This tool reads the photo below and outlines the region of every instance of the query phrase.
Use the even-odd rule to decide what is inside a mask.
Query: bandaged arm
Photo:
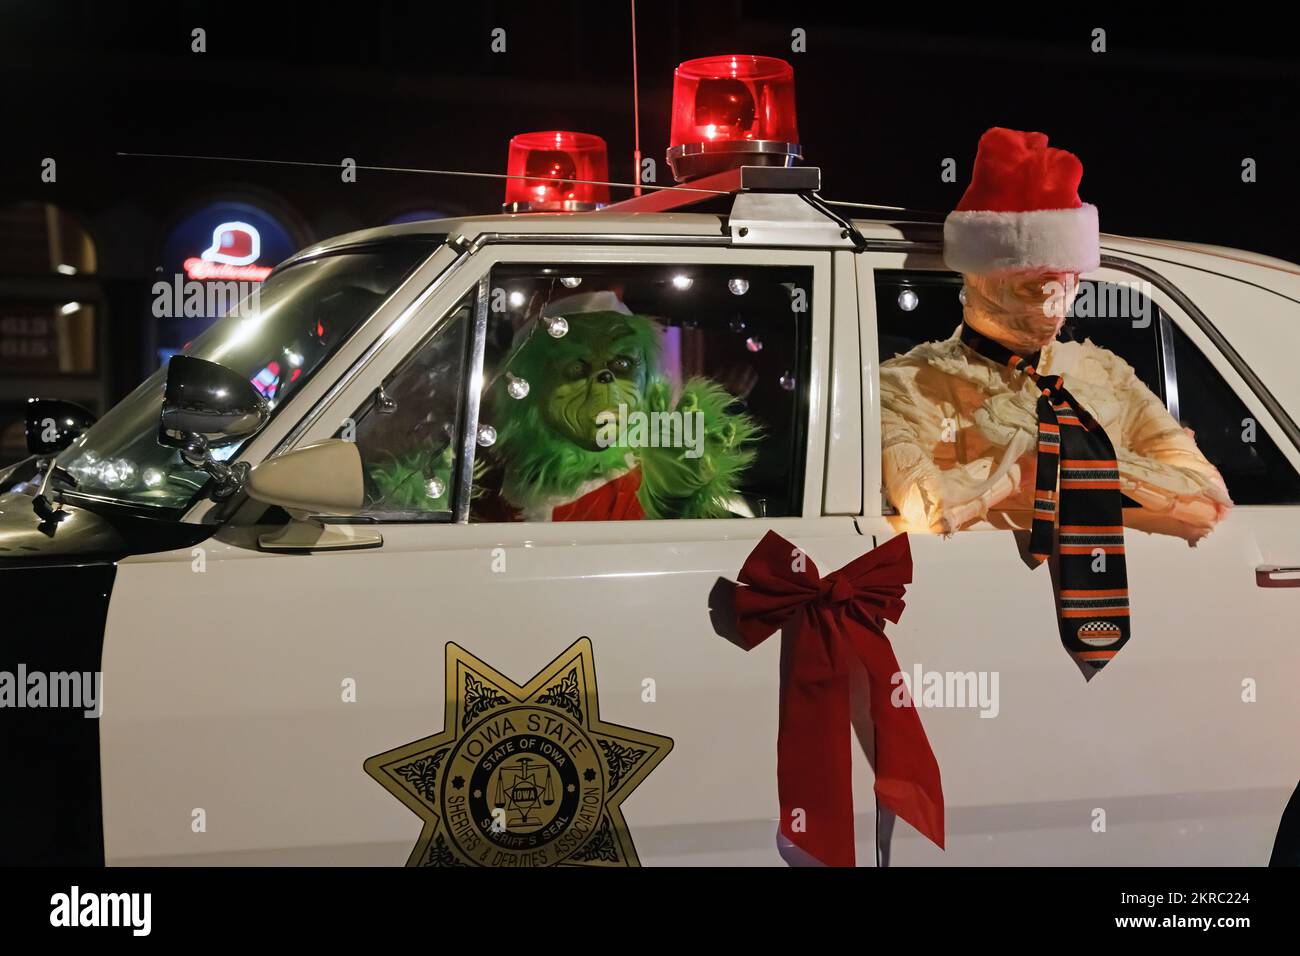
[[[1130,365],[1114,355],[1109,374],[1117,398],[1124,404],[1117,424],[1118,440],[1115,447],[1122,492],[1169,525],[1165,530],[1194,542],[1209,532],[1227,513],[1232,503],[1219,471],[1202,455],[1192,435],[1171,416],[1161,400],[1138,378]]]
[[[985,516],[988,510],[1015,492],[1020,484],[1020,468],[1017,461],[1029,446],[1029,437],[1014,439],[996,460],[991,455],[947,469],[939,469],[923,435],[941,433],[942,422],[929,421],[941,412],[935,404],[919,402],[911,380],[914,370],[904,365],[881,369],[882,469],[886,494],[903,519],[906,530],[951,533]]]

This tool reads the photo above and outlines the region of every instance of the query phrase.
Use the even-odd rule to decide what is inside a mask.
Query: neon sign
[[[243,280],[261,282],[272,271],[270,266],[259,266],[254,264],[261,253],[261,238],[257,228],[245,222],[231,221],[222,223],[214,228],[210,247],[202,252],[200,257],[189,257],[182,263],[187,277],[197,280]]]

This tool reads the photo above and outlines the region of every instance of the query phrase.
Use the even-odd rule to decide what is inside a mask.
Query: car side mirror
[[[267,551],[303,551],[374,547],[382,545],[382,537],[372,528],[356,524],[326,524],[316,516],[353,516],[365,506],[364,472],[361,455],[355,443],[339,439],[327,439],[294,450],[262,462],[251,470],[246,483],[249,498],[285,509],[292,519],[283,529],[259,537],[259,545]]]
[[[55,399],[30,398],[27,403],[25,411],[25,434],[27,450],[33,455],[44,456],[56,454],[64,450],[95,423],[95,416],[87,409],[74,403]]]
[[[157,441],[165,446],[178,448],[187,463],[208,472],[216,480],[209,496],[219,501],[230,497],[242,488],[249,471],[247,463],[226,464],[214,458],[210,448],[230,444],[256,432],[269,420],[270,409],[266,400],[242,375],[216,363],[184,355],[176,355],[169,360]]]

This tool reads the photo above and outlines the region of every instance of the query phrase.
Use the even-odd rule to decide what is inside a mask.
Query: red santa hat
[[[1080,158],[1067,151],[1049,147],[1046,134],[995,127],[985,131],[979,142],[970,185],[944,224],[944,259],[949,268],[962,273],[1037,271],[1086,272],[1100,267],[1098,214],[1095,206],[1081,202],[1077,189],[1083,173]]]

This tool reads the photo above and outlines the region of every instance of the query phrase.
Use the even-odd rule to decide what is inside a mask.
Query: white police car
[[[943,267],[938,224],[900,211],[845,222],[816,200],[816,169],[750,167],[712,172],[713,193],[655,193],[594,212],[489,216],[388,226],[323,241],[282,263],[263,286],[257,312],[229,315],[92,427],[58,404],[35,410],[35,457],[8,470],[0,499],[0,578],[6,621],[0,670],[15,676],[1,711],[0,855],[8,862],[204,863],[777,864],[775,743],[780,689],[777,641],[744,654],[726,637],[715,594],[772,528],[832,571],[900,532],[881,495],[879,363],[960,322],[959,279]],[[1194,548],[1171,536],[1129,532],[1128,564],[1137,636],[1101,679],[1085,684],[1057,647],[1051,590],[1025,568],[1014,531],[985,526],[947,536],[912,534],[915,576],[901,621],[886,630],[907,675],[974,675],[970,699],[921,701],[921,717],[944,776],[948,847],[942,852],[907,827],[874,829],[868,725],[853,753],[859,861],[885,855],[895,864],[1264,864],[1300,768],[1297,615],[1300,579],[1300,267],[1244,252],[1103,235],[1103,267],[1085,281],[1139,287],[1152,309],[1147,324],[1090,319],[1078,329],[1127,359],[1222,473],[1237,507]],[[537,520],[491,508],[482,491],[500,423],[484,397],[527,324],[553,320],[546,303],[594,287],[660,322],[665,376],[719,381],[763,428],[728,518]],[[374,486],[372,463],[402,458],[417,441],[432,452],[412,466],[427,499],[416,508]],[[54,674],[103,674],[98,719],[57,703]]]

